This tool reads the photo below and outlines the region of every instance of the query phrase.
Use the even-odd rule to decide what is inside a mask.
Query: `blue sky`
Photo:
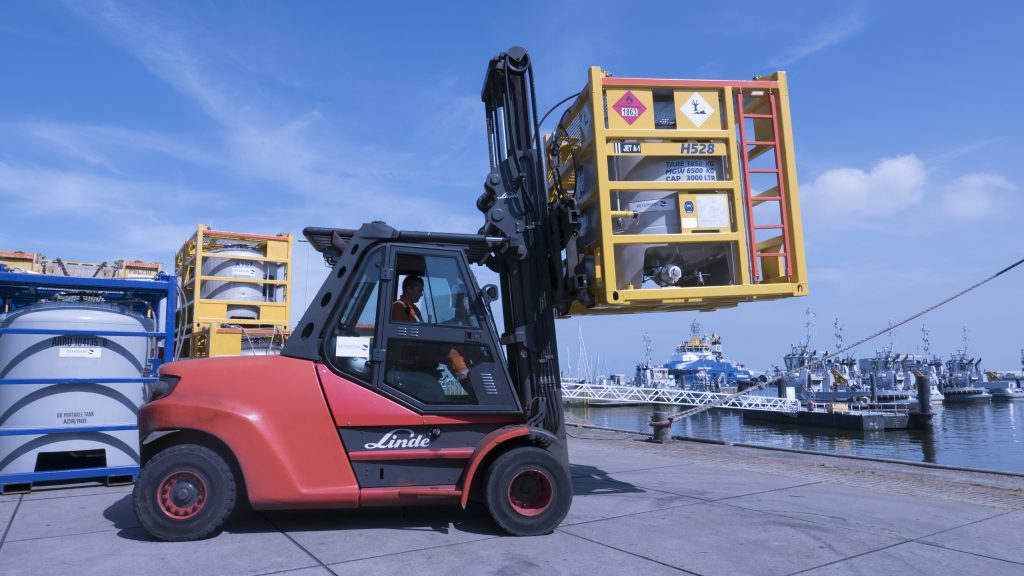
[[[561,320],[563,362],[576,360],[577,325],[604,371],[628,372],[643,355],[642,333],[651,334],[655,360],[666,360],[694,318],[723,336],[728,355],[760,369],[778,363],[791,344],[804,338],[805,307],[817,314],[812,344],[819,350],[833,347],[832,322],[838,317],[848,343],[919,310],[1024,257],[1022,131],[1019,28],[1024,8],[1012,2],[523,2],[511,3],[173,2],[8,2],[0,6],[0,249],[21,249],[72,260],[145,259],[172,263],[174,253],[200,222],[224,230],[297,234],[307,225],[350,227],[377,218],[408,229],[475,231],[481,220],[473,205],[488,168],[480,88],[488,58],[515,44],[526,46],[533,56],[539,104],[544,109],[584,86],[588,66],[599,65],[619,76],[745,79],[779,69],[788,71],[811,296],[779,302],[750,304],[711,313],[670,313]],[[1018,269],[895,333],[895,349],[917,352],[922,322],[931,332],[931,351],[945,356],[961,346],[962,327],[968,327],[969,353],[991,369],[1021,369],[1024,269]],[[297,243],[293,321],[325,273],[318,257]],[[885,336],[857,350],[863,356],[890,342]]]

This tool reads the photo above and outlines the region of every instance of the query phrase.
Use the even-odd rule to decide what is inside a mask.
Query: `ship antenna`
[[[814,324],[814,320],[816,316],[811,307],[807,306],[805,313],[807,318],[805,322],[806,332],[805,352],[810,349],[811,342],[812,338],[812,329]]]
[[[834,322],[836,342],[835,346],[837,351],[841,349],[843,341],[842,332],[842,327],[839,323],[837,318],[835,318]]]
[[[894,339],[893,322],[890,318],[888,321],[889,328],[888,332],[889,340],[889,347],[887,352],[891,357],[894,346]]]
[[[921,327],[923,345],[924,355],[927,360],[927,356],[928,358],[930,347],[930,343],[929,336],[930,332],[923,323]]]

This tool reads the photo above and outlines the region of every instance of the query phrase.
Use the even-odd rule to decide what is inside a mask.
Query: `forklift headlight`
[[[180,377],[169,375],[162,375],[154,382],[149,382],[145,383],[144,402],[150,402],[166,396],[170,394],[180,379]]]

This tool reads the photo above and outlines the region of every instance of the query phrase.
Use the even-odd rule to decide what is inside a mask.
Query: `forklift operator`
[[[392,317],[393,321],[422,323],[424,321],[421,313],[416,304],[422,297],[424,289],[424,282],[421,276],[409,275],[404,280],[402,284],[402,293],[398,300],[393,303],[392,310]]]

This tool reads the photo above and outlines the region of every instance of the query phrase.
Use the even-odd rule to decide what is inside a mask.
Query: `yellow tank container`
[[[292,238],[290,234],[267,235],[214,230],[205,225],[199,225],[195,234],[185,241],[176,254],[175,269],[185,295],[185,304],[178,308],[179,324],[184,323],[190,332],[201,332],[207,325],[225,323],[242,326],[286,329],[289,325],[289,310],[291,279]]]
[[[593,66],[586,88],[563,116],[554,133],[547,137],[548,184],[551,196],[574,196],[580,211],[582,228],[567,252],[566,269],[587,278],[591,301],[574,304],[570,314],[641,312],[659,310],[712,310],[751,301],[807,295],[807,279],[785,72],[748,81],[688,80],[617,78]]]

